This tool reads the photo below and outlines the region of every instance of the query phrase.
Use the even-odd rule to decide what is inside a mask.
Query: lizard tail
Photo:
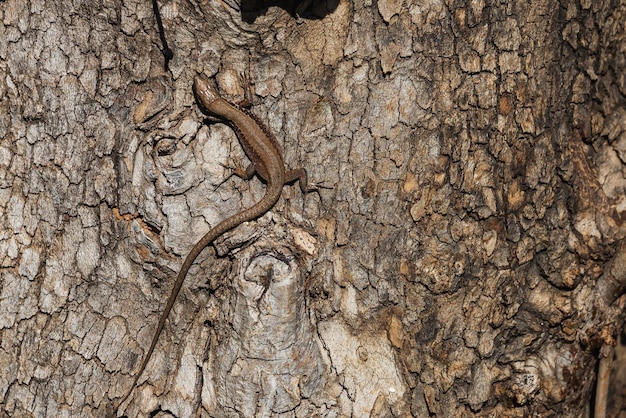
[[[220,236],[242,223],[256,219],[271,209],[279,198],[282,190],[282,186],[268,184],[266,190],[266,194],[254,205],[224,220],[209,231],[196,243],[185,259],[177,277],[173,288],[167,302],[164,310],[161,315],[150,346],[128,392],[120,401],[117,405],[117,410],[126,401],[132,392],[148,363],[153,353],[168,316],[173,306],[182,286],[187,273],[192,264],[205,247],[209,245]]]

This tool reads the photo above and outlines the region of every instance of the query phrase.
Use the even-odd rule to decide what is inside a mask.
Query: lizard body
[[[151,344],[129,391],[117,405],[121,405],[129,396],[149,362],[169,314],[175,302],[190,267],[203,249],[224,233],[245,222],[256,219],[271,209],[279,199],[284,185],[298,180],[303,192],[315,189],[307,189],[307,178],[305,169],[286,170],[280,145],[266,126],[250,113],[237,105],[228,101],[221,97],[215,85],[203,76],[195,76],[193,89],[200,105],[205,111],[231,126],[235,131],[241,145],[251,162],[246,170],[236,169],[235,174],[245,179],[249,179],[257,173],[267,184],[264,196],[252,206],[222,221],[203,236],[194,246],[184,261],[154,333]]]

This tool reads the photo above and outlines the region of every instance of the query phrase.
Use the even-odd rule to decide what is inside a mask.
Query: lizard
[[[233,128],[244,151],[251,163],[246,169],[236,168],[233,173],[247,181],[256,174],[267,184],[264,196],[253,205],[227,218],[208,231],[193,247],[182,264],[164,309],[160,317],[149,348],[128,392],[118,404],[118,409],[129,397],[149,362],[169,314],[179,293],[189,269],[198,255],[219,237],[242,223],[256,219],[270,210],[277,202],[282,192],[284,185],[299,181],[299,186],[303,193],[316,190],[316,187],[308,187],[307,174],[304,168],[288,170],[285,165],[281,147],[269,128],[245,108],[223,98],[219,93],[215,84],[202,75],[196,75],[193,84],[193,89],[200,108],[215,119],[226,123]]]

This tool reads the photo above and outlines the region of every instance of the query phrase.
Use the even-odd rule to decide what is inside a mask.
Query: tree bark
[[[623,362],[625,348],[620,346],[626,298],[626,5],[625,1],[448,2],[399,0],[298,2],[159,0],[163,30],[160,34],[151,1],[83,2],[0,0],[0,416],[410,417],[525,416],[592,417],[617,416],[626,406]],[[225,97],[241,100],[248,79],[254,92],[252,112],[277,136],[289,168],[305,167],[318,192],[306,193],[287,185],[276,207],[256,221],[240,225],[204,251],[192,266],[152,358],[135,389],[130,385],[146,352],[182,261],[196,241],[219,221],[252,205],[265,193],[262,181],[230,178],[231,168],[247,161],[231,127],[205,120],[190,87],[198,72],[214,78]],[[119,401],[132,388],[131,397],[117,410]],[[165,40],[175,55],[164,58]]]

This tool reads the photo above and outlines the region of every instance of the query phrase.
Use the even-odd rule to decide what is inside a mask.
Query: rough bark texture
[[[255,94],[253,110],[277,136],[292,167],[305,166],[312,181],[330,187],[305,195],[288,186],[276,207],[260,219],[237,228],[204,253],[192,268],[147,370],[120,412],[129,416],[226,417],[591,416],[598,359],[609,354],[621,330],[626,282],[626,4],[622,1],[455,2],[386,0],[355,2],[284,2],[281,7],[261,2],[160,0],[159,4],[172,59],[166,69],[152,5],[148,0],[66,2],[13,0],[0,3],[0,416],[98,417],[114,413],[146,351],[178,268],[190,248],[212,225],[256,201],[264,193],[261,181],[224,180],[244,156],[232,130],[223,124],[205,124],[190,89],[196,73],[214,76],[226,96],[241,99],[243,79],[249,77]],[[616,361],[608,410],[615,417],[626,404],[624,368]]]

